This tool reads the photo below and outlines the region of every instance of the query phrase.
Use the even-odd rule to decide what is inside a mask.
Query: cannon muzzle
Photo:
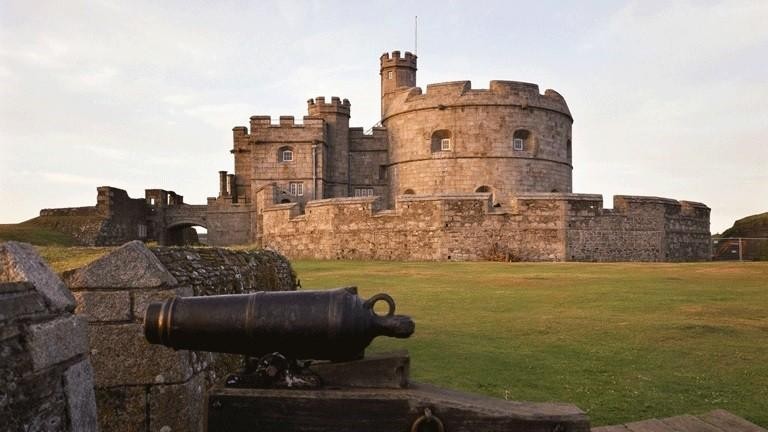
[[[250,294],[171,298],[163,302],[150,304],[145,312],[144,323],[145,338],[151,343],[163,345],[177,349],[231,353],[256,356],[277,352],[296,359],[307,359],[341,361],[361,358],[365,349],[376,336],[409,337],[416,327],[409,316],[395,315],[395,302],[388,294],[378,294],[365,301],[359,297],[355,287],[324,291],[259,292]],[[374,310],[374,305],[381,301],[388,303],[387,315],[378,315]]]

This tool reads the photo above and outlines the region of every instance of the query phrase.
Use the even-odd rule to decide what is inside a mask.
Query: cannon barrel
[[[367,300],[360,299],[355,287],[323,291],[260,292],[249,294],[196,297],[177,297],[149,305],[144,316],[145,337],[150,343],[163,345],[177,349],[231,353],[258,356],[276,352],[292,358],[340,361],[361,358],[365,349],[376,336],[382,335],[406,339],[414,332],[415,324],[409,317],[395,314],[395,302],[386,294],[378,294]],[[374,304],[380,301],[387,302],[389,309],[386,315],[377,315],[374,310]]]

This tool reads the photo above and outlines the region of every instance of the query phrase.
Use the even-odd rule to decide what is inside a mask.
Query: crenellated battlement
[[[275,123],[270,115],[255,115],[250,117],[250,125],[251,133],[258,129],[275,128],[322,128],[324,123],[323,119],[311,116],[304,116],[301,123],[295,123],[295,116],[279,116],[276,123]],[[233,129],[235,136],[244,134],[244,127],[240,126]]]
[[[548,88],[542,95],[537,84],[524,82],[495,80],[491,81],[488,88],[473,89],[469,80],[428,84],[424,93],[420,87],[404,89],[394,95],[388,109],[386,117],[417,109],[427,109],[431,108],[442,109],[453,106],[480,105],[501,105],[518,106],[524,108],[537,108],[556,111],[571,117],[570,111],[564,98],[556,91]]]
[[[336,96],[332,97],[330,102],[326,102],[326,97],[320,96],[313,99],[308,99],[307,103],[308,105],[308,112],[310,116],[320,116],[324,114],[338,114],[350,116],[351,110],[351,104],[347,98],[342,99]]]
[[[370,133],[366,133],[363,127],[349,127],[349,136],[350,140],[369,139],[387,139],[387,129],[384,127],[375,127],[371,128]]]
[[[380,56],[380,65],[382,70],[387,68],[396,67],[407,67],[415,70],[417,65],[417,56],[407,51],[406,51],[402,57],[400,51],[393,51],[390,53],[385,53]]]

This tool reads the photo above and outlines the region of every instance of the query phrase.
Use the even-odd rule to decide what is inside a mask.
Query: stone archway
[[[201,221],[178,221],[166,227],[165,231],[160,243],[165,246],[201,245],[207,244],[207,231],[208,227]],[[204,229],[206,233],[199,233],[194,227],[199,227]]]

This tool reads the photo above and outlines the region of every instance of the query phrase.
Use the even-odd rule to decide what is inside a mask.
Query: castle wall
[[[316,195],[318,198],[329,197],[346,197],[349,193],[349,169],[350,165],[349,154],[349,123],[351,104],[346,98],[342,100],[338,97],[332,97],[330,102],[326,104],[325,97],[319,97],[308,100],[308,113],[310,117],[321,118],[325,124],[326,139],[324,172],[322,176],[325,180],[325,193]]]
[[[276,183],[280,189],[281,199],[303,204],[315,197],[319,198],[323,197],[326,178],[324,177],[327,148],[324,121],[319,118],[304,117],[303,124],[296,124],[292,116],[281,116],[279,125],[272,125],[269,116],[256,116],[251,118],[249,165],[235,168],[237,176],[244,170],[250,170],[252,179],[251,190],[257,189],[267,184]],[[293,161],[280,161],[278,151],[287,147],[293,149]],[[291,182],[303,183],[302,196],[291,195],[289,186]],[[313,145],[315,157],[314,176],[313,181]],[[248,202],[254,198],[249,196]]]
[[[385,128],[375,127],[369,135],[365,135],[362,128],[351,128],[349,135],[350,139],[349,152],[350,178],[350,195],[355,196],[357,189],[372,189],[374,195],[383,197],[388,200],[389,190],[387,177],[388,159],[387,133]],[[388,202],[384,202],[385,206],[388,206]]]
[[[302,215],[296,205],[288,204],[264,208],[262,216],[262,244],[294,258],[341,259],[426,260],[615,261],[701,260],[709,257],[702,252],[708,247],[709,223],[708,209],[698,204],[692,207],[672,200],[638,197],[617,197],[618,208],[613,210],[602,209],[602,197],[598,195],[556,194],[523,195],[512,201],[507,209],[493,208],[491,194],[455,194],[432,196],[398,196],[394,210],[385,210],[379,198],[355,198],[322,200],[308,203]],[[675,215],[675,209],[687,206],[695,210]]]
[[[231,201],[223,199],[217,200],[209,197],[206,215],[207,221],[207,244],[211,246],[218,246],[244,244],[251,242],[251,235],[254,225],[254,215],[253,204],[239,203],[232,204]]]
[[[391,198],[411,188],[418,194],[454,193],[473,193],[478,187],[485,186],[493,192],[495,201],[503,203],[515,195],[534,192],[570,192],[572,188],[572,172],[570,148],[572,118],[563,98],[553,90],[547,90],[544,95],[539,94],[538,85],[524,83],[492,81],[489,89],[472,89],[468,81],[428,85],[425,95],[417,88],[402,90],[395,96],[382,120],[388,131]],[[439,131],[448,131],[452,148],[448,150],[435,149],[434,138]],[[514,150],[513,143],[516,131],[524,131],[528,133],[522,150]]]

